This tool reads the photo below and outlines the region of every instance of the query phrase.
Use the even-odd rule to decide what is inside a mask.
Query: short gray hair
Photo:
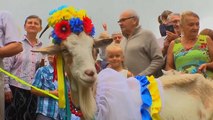
[[[184,11],[186,12],[182,12],[180,22],[181,25],[184,23],[187,16],[191,16],[195,17],[199,19],[199,17],[195,12],[189,11]]]
[[[168,15],[167,20],[168,21],[170,21],[172,16],[180,16],[180,14],[178,13],[172,13]]]

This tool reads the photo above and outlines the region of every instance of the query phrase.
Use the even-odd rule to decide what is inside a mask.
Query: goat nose
[[[91,77],[95,74],[93,70],[86,70],[85,73],[86,75],[91,76]]]

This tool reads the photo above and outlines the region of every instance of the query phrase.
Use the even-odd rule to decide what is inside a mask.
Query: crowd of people
[[[213,30],[209,29],[204,29],[199,33],[200,28],[199,17],[197,14],[191,11],[186,11],[182,13],[176,13],[168,10],[164,11],[158,18],[159,24],[159,32],[161,33],[162,37],[158,39],[156,37],[152,32],[141,27],[140,22],[140,18],[135,10],[129,9],[121,12],[118,22],[121,31],[109,35],[107,28],[107,24],[103,24],[104,32],[100,34],[105,34],[113,38],[114,41],[108,46],[103,47],[100,49],[94,49],[94,59],[96,62],[97,73],[106,68],[110,68],[121,73],[125,78],[133,77],[139,75],[144,75],[148,76],[153,75],[156,77],[162,76],[162,69],[167,70],[176,70],[185,73],[198,73],[202,74],[207,78],[213,79],[213,46]],[[42,41],[37,36],[42,29],[42,21],[40,17],[35,15],[28,16],[25,21],[24,26],[26,33],[23,38],[20,38],[11,14],[5,11],[0,11],[0,59],[0,67],[3,68],[14,75],[39,88],[50,91],[51,94],[58,95],[57,86],[57,82],[53,80],[53,56],[48,56],[49,64],[44,66],[43,61],[46,56],[39,53],[35,53],[30,50],[42,48]],[[0,119],[11,120],[55,120],[60,119],[59,110],[57,106],[57,101],[35,90],[21,84],[17,82],[13,79],[7,76],[3,76],[1,72],[0,81],[1,91],[0,98]]]

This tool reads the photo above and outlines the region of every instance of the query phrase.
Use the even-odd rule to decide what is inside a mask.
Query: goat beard
[[[81,85],[76,81],[79,81],[75,79],[72,75],[70,71],[70,69],[66,69],[68,76],[68,77],[71,81],[71,95],[73,91],[73,93],[78,93],[77,95],[71,96],[77,98],[78,102],[80,106],[81,111],[83,114],[83,118],[80,119],[90,120],[94,119],[96,111],[96,103],[95,99],[96,91],[96,85],[95,83],[93,87],[87,87],[87,88]],[[81,78],[76,78],[79,79]],[[80,76],[79,74],[78,76]]]
[[[86,88],[84,86],[78,85],[79,100],[79,104],[85,120],[90,120],[94,119],[96,110],[96,102],[94,96],[93,89],[92,87]]]

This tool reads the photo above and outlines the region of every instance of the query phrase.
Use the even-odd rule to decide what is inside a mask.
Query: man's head
[[[178,13],[172,13],[168,15],[167,20],[167,24],[169,25],[173,25],[174,29],[176,34],[180,35],[181,34],[180,29],[180,14]]]
[[[28,16],[25,20],[24,26],[25,30],[29,33],[35,33],[36,34],[42,30],[42,22],[41,18],[36,15],[32,15]]]
[[[200,35],[208,35],[213,41],[213,30],[208,28],[204,28],[206,29],[201,30]]]
[[[122,33],[118,32],[119,33],[113,33],[112,36],[114,43],[115,43],[119,44],[123,38],[123,37]]]
[[[134,10],[130,9],[128,10],[126,10],[123,12],[121,14],[118,21],[119,24],[123,35],[127,36],[131,35],[134,31],[134,30],[139,24],[139,18],[137,14]]]

